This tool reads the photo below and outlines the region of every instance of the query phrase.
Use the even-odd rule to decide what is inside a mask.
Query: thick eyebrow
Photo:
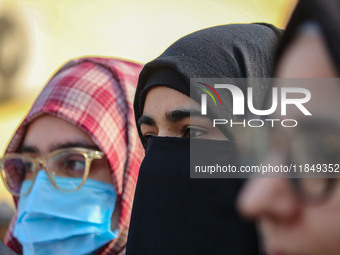
[[[155,120],[152,118],[148,116],[144,115],[140,117],[138,121],[138,125],[141,126],[143,124],[145,124],[149,126],[154,126],[155,124]]]
[[[90,149],[101,151],[99,147],[96,145],[90,144],[86,142],[78,141],[77,142],[73,142],[61,143],[51,146],[49,149],[50,152],[55,151],[53,150],[66,149],[76,147],[78,147]]]
[[[201,111],[193,109],[177,109],[179,110],[174,110],[167,113],[166,115],[166,119],[171,122],[175,122],[180,121],[185,118],[190,117],[197,117],[195,116],[206,117],[201,115]]]
[[[184,118],[193,117],[199,116],[200,117],[206,118],[206,116],[202,116],[201,113],[201,111],[193,109],[179,109],[171,111],[167,113],[166,114],[166,119],[171,122],[177,122],[183,120]],[[154,119],[153,118],[146,115],[144,115],[138,119],[138,125],[140,126],[143,124],[150,125],[148,126],[153,126],[156,124]]]
[[[98,146],[87,143],[88,142],[76,141],[78,142],[73,142],[61,143],[54,145],[49,148],[49,152],[60,149],[65,149],[74,147],[78,147],[96,150],[100,151],[100,149]],[[39,154],[40,152],[40,150],[35,146],[30,145],[26,145],[24,144],[21,148],[20,152],[23,153],[30,153]]]
[[[20,148],[20,153],[31,153],[38,154],[39,152],[39,150],[36,146],[24,145]]]

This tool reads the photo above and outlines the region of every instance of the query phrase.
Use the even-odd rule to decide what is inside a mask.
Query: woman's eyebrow
[[[71,142],[61,143],[51,146],[50,145],[49,151],[51,152],[55,150],[64,149],[66,149],[76,147],[91,149],[100,151],[100,148],[96,145],[90,144],[86,142],[76,141],[78,142]]]
[[[200,111],[195,109],[177,109],[179,110],[174,110],[167,113],[166,115],[166,119],[171,122],[175,122],[180,121],[185,118],[197,116],[205,117],[206,116],[202,116]]]
[[[145,124],[149,126],[154,126],[155,124],[155,120],[152,118],[148,116],[144,115],[140,117],[138,121],[138,125],[141,126],[143,124]]]
[[[49,152],[55,151],[54,150],[71,148],[76,147],[78,147],[90,149],[101,151],[99,147],[97,145],[93,145],[85,142],[69,142],[65,143],[62,143],[51,146],[50,145]],[[20,150],[20,153],[30,153],[39,154],[40,152],[40,150],[38,148],[38,147],[31,145],[23,145]]]
[[[35,146],[26,145],[22,145],[20,149],[20,153],[32,153],[37,154],[39,153],[39,149]]]

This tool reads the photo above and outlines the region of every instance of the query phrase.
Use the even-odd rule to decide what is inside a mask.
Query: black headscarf
[[[139,77],[134,104],[136,122],[142,116],[146,94],[152,87],[159,86],[165,86],[176,90],[190,97],[190,78],[268,78],[272,75],[276,47],[282,31],[272,25],[262,23],[260,24],[237,24],[218,26],[198,31],[188,35],[180,39],[173,44],[162,54],[159,57],[145,65]],[[256,100],[254,106],[262,107],[263,98],[268,88],[268,84],[260,84],[253,89]],[[230,116],[231,106],[230,94],[225,93],[221,95],[222,101],[229,103],[224,104],[224,113],[219,109],[217,115]],[[138,127],[139,134],[144,145],[145,141],[141,134],[140,128]],[[228,130],[222,130],[228,138]],[[240,88],[246,91],[246,85]],[[215,117],[213,113],[210,117]]]
[[[244,221],[237,212],[235,206],[237,194],[244,181],[240,179],[202,179],[190,178],[191,152],[191,146],[197,147],[203,156],[197,158],[222,165],[233,163],[235,150],[232,142],[201,139],[192,139],[168,137],[152,137],[146,148],[146,154],[140,169],[133,206],[126,253],[130,255],[139,254],[220,254],[253,255],[258,254],[258,242],[254,225]],[[278,41],[281,31],[269,24],[236,24],[215,27],[202,30],[183,37],[173,44],[159,57],[145,65],[140,75],[134,103],[136,122],[142,116],[146,95],[151,88],[157,86],[165,86],[176,90],[190,97],[190,78],[247,78],[251,77],[266,78],[271,76],[273,64],[275,47]],[[260,105],[268,87],[267,85],[256,84],[255,97]],[[223,111],[230,114],[231,104],[230,94],[220,93],[223,103]],[[248,85],[244,84],[240,88],[244,91]],[[144,140],[139,129],[141,140],[145,144]],[[219,109],[212,113],[221,114]],[[213,153],[209,148],[216,148]],[[225,129],[221,130],[228,136]],[[200,99],[193,97],[196,102]]]
[[[304,23],[309,21],[317,23],[320,26],[322,33],[334,62],[338,70],[340,70],[340,0],[300,0],[290,20],[285,33],[284,33],[281,44],[279,45],[277,57],[279,59],[284,51],[291,42],[300,26]]]

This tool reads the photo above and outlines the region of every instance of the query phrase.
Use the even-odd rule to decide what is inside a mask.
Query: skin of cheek
[[[340,254],[340,244],[339,240],[340,232],[340,223],[339,219],[340,205],[340,188],[339,181],[330,199],[319,205],[303,205],[303,210],[299,218],[292,222],[281,222],[271,218],[263,217],[258,222],[258,226],[262,231],[264,245],[269,253],[272,252],[282,251],[288,254],[329,255],[335,255]]]
[[[311,248],[311,252],[318,254],[340,254],[340,244],[339,240],[340,234],[340,222],[339,218],[340,210],[340,191],[339,182],[336,183],[337,186],[330,198],[324,204],[317,206],[305,206],[305,222],[308,223],[306,233],[311,233],[311,238],[310,242]]]
[[[97,159],[93,160],[91,166],[90,171],[88,177],[89,178],[101,181],[106,183],[113,184],[112,179],[109,162],[108,162],[106,158],[101,158],[103,159]]]

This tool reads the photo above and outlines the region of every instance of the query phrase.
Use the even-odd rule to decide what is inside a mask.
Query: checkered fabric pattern
[[[14,135],[5,153],[18,151],[28,125],[38,117],[44,114],[50,114],[61,118],[75,125],[85,131],[105,154],[111,166],[112,178],[118,197],[120,211],[119,218],[119,232],[118,237],[104,247],[98,254],[123,254],[125,249],[133,199],[139,168],[144,155],[144,150],[140,142],[135,123],[133,108],[133,100],[139,72],[143,66],[123,60],[108,58],[91,57],[73,60],[67,63],[52,77],[38,97],[28,114]],[[16,219],[13,219],[6,240],[6,244],[20,255],[22,253],[20,244],[12,235],[13,227]]]

